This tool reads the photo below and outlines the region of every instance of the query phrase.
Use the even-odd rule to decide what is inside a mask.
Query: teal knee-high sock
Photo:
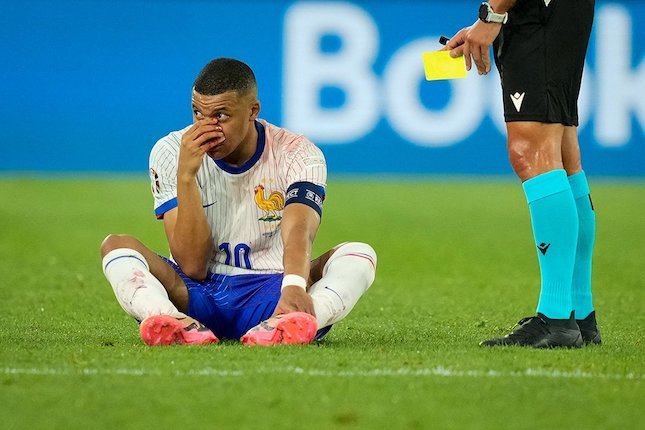
[[[575,311],[575,315],[577,319],[585,319],[594,309],[592,298],[592,285],[591,281],[592,265],[592,257],[595,239],[596,222],[595,213],[591,199],[588,183],[584,171],[578,173],[568,177],[577,208],[579,224],[577,245],[573,278],[573,307]]]
[[[573,308],[572,301],[572,283],[578,234],[578,218],[576,206],[566,173],[562,168],[541,174],[524,182],[523,186],[529,206],[541,275],[541,290],[537,312],[541,313],[550,318],[561,319],[568,319]]]

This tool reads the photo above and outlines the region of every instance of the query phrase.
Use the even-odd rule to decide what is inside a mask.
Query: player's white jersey
[[[241,167],[233,167],[220,160],[215,161],[206,155],[197,176],[197,181],[201,191],[202,203],[212,234],[214,251],[207,268],[212,272],[220,274],[275,273],[283,271],[283,245],[280,233],[280,224],[289,186],[299,182],[308,182],[324,188],[326,180],[326,163],[321,150],[303,136],[293,133],[262,120],[257,120],[256,125],[258,132],[258,148],[252,158]],[[164,213],[177,207],[177,164],[182,136],[189,127],[173,132],[158,141],[152,149],[150,157],[150,172],[155,211],[158,218],[162,218]]]

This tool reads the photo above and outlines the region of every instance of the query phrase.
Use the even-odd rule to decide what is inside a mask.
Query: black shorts
[[[550,0],[548,7],[544,0],[519,0],[509,13],[509,18],[494,44],[494,57],[502,82],[504,113],[506,122],[519,121],[535,121],[549,123],[559,123],[569,126],[578,126],[578,113],[577,104],[586,53],[594,16],[594,0]]]

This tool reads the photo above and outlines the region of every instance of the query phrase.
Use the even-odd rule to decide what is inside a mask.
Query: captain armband
[[[322,217],[322,205],[325,198],[325,187],[309,182],[296,182],[290,185],[285,196],[285,206],[294,203],[299,203],[307,205],[313,209]]]

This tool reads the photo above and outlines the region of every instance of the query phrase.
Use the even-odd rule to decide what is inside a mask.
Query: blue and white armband
[[[299,203],[307,205],[313,209],[322,217],[322,205],[325,198],[325,187],[309,182],[295,182],[288,187],[285,197],[285,206],[294,203]]]

